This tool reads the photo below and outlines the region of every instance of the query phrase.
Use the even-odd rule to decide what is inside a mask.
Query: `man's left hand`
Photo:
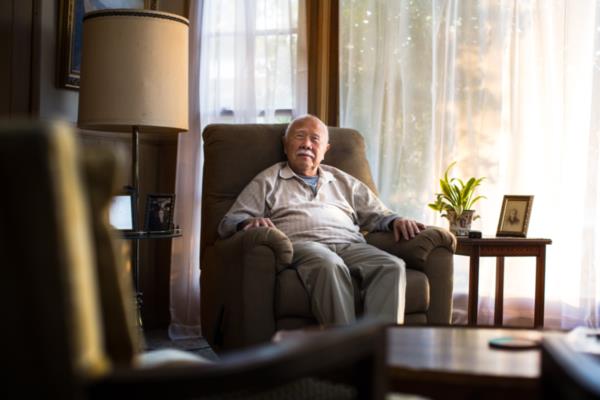
[[[393,223],[393,228],[395,240],[399,242],[401,237],[405,240],[409,240],[415,237],[421,230],[425,229],[425,225],[421,223],[414,220],[400,218],[396,218]]]

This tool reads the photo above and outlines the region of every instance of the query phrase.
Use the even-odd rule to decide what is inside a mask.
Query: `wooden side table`
[[[496,257],[496,283],[494,321],[494,326],[503,326],[504,262],[504,257],[536,257],[535,297],[534,316],[534,328],[543,328],[544,318],[545,274],[545,262],[546,246],[553,242],[549,239],[505,237],[490,237],[473,239],[458,236],[456,255],[470,256],[468,306],[468,325],[477,325],[478,297],[479,273],[479,257]]]

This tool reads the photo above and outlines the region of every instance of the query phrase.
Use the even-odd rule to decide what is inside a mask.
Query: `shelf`
[[[124,239],[133,240],[154,239],[158,239],[173,238],[182,236],[182,229],[176,229],[171,231],[120,231],[120,233]]]

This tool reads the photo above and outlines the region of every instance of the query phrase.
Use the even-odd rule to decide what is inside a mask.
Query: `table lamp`
[[[88,13],[84,17],[78,124],[79,128],[95,130],[131,132],[131,177],[134,199],[133,213],[139,213],[139,133],[177,133],[188,130],[188,20],[177,15],[150,10],[108,9]],[[138,304],[138,321],[141,328],[141,296],[138,270],[139,250],[138,239],[144,238],[139,228],[139,218],[134,218],[132,260],[132,269]]]
[[[79,128],[95,130],[131,132],[131,181],[135,199],[134,212],[138,213],[139,183],[139,133],[177,133],[188,130],[188,20],[178,15],[148,10],[108,9],[87,13],[83,20],[83,37],[78,124]],[[134,230],[140,230],[137,225]]]

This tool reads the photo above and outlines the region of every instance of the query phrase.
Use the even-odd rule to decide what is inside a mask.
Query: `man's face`
[[[306,176],[315,176],[317,173],[317,169],[323,159],[325,154],[329,148],[328,139],[328,133],[326,127],[317,119],[313,117],[308,118],[296,121],[292,126],[286,137],[284,137],[284,151],[287,156],[289,165],[295,173]]]

